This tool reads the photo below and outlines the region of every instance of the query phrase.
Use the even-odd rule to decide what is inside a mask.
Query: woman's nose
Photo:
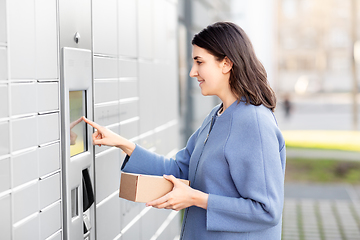
[[[189,74],[190,77],[194,77],[198,76],[197,70],[196,69],[194,65],[193,65]]]

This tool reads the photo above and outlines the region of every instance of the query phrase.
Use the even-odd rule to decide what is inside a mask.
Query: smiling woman
[[[149,151],[110,131],[84,118],[85,121],[97,129],[93,136],[94,144],[120,147],[127,155],[122,167],[123,172],[156,175],[162,175],[174,184],[173,191],[145,205],[153,207],[178,210],[185,209],[181,238],[185,240],[194,239],[200,240],[237,239],[256,240],[260,239],[275,240],[281,239],[281,218],[284,194],[285,148],[285,143],[277,124],[273,113],[276,103],[274,92],[268,84],[264,67],[256,57],[249,39],[239,26],[228,22],[220,22],[209,26],[193,37],[193,66],[189,75],[197,78],[203,96],[216,95],[221,99],[222,104],[215,106],[198,129],[190,137],[186,146],[176,154],[176,159],[170,159]],[[189,187],[176,178],[189,179]]]

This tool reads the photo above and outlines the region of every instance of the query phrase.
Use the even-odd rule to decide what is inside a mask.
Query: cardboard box
[[[141,202],[146,203],[159,198],[163,196],[169,192],[173,189],[173,184],[162,176],[158,176],[137,174],[128,173],[122,172],[121,175],[121,181],[120,186],[119,197],[136,202]],[[183,182],[188,185],[190,185],[190,181],[179,179]]]

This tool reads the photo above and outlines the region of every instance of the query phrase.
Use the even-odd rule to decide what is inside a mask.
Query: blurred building
[[[355,1],[349,0],[278,0],[278,39],[277,43],[278,75],[275,85],[278,92],[287,93],[296,91],[297,93],[336,92],[347,92],[351,91],[353,86],[352,61],[353,48],[352,31],[352,23],[359,27],[359,19],[352,19],[351,12]],[[359,12],[360,3],[358,3],[356,11]],[[360,33],[359,29],[357,26],[357,37]]]

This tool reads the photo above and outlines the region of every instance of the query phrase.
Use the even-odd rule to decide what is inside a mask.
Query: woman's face
[[[192,77],[197,78],[201,91],[202,95],[206,96],[209,95],[216,95],[220,97],[230,88],[229,83],[229,74],[224,73],[224,64],[225,60],[221,61],[222,62],[217,61],[215,57],[206,50],[195,45],[193,45],[192,58],[193,56],[193,65],[189,75]]]

